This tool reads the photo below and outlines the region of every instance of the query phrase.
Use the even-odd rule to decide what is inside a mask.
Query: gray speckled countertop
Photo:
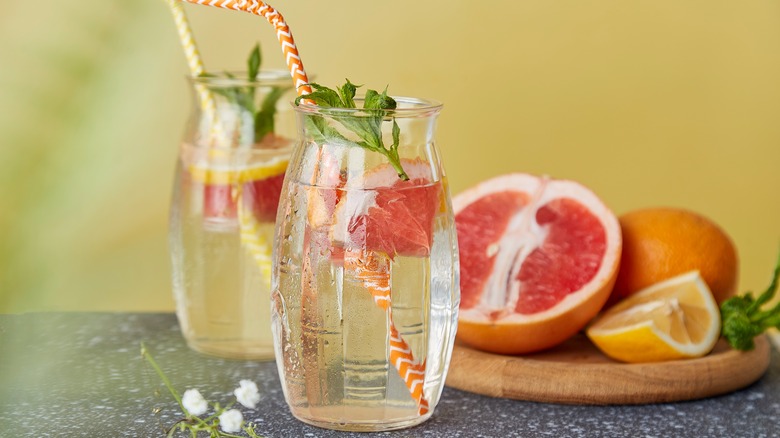
[[[196,386],[207,399],[227,403],[238,380],[246,378],[256,381],[263,396],[257,410],[242,409],[245,418],[257,424],[257,431],[267,437],[364,437],[368,434],[335,432],[306,425],[291,417],[282,395],[275,364],[225,360],[203,356],[188,349],[181,338],[174,314],[40,313],[19,315],[0,315],[0,437],[146,437],[163,436],[162,427],[172,425],[181,415],[175,403],[152,370],[140,357],[140,342],[144,341],[180,392]],[[773,349],[771,368],[756,384],[732,394],[698,401],[640,406],[569,406],[489,398],[447,388],[432,418],[418,427],[406,430],[372,434],[376,436],[408,437],[780,437],[780,355]]]

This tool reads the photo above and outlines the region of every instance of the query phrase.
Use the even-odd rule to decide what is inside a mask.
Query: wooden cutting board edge
[[[756,337],[756,347],[753,351],[742,352],[724,348],[701,358],[657,363],[627,364],[610,361],[602,363],[578,363],[576,352],[559,361],[534,359],[533,357],[507,356],[481,352],[459,344],[454,348],[446,385],[458,389],[488,396],[530,401],[566,404],[601,405],[620,404],[630,405],[692,400],[724,394],[746,387],[759,379],[768,369],[770,361],[770,346],[766,336]]]

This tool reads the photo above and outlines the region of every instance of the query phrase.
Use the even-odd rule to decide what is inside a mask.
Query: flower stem
[[[167,377],[153,358],[147,349],[144,343],[142,341],[141,346],[141,354],[147,361],[152,367],[161,379],[182,410],[188,417],[192,415],[184,408],[181,397],[176,390],[175,390]]]

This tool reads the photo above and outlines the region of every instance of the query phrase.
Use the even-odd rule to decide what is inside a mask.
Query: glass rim
[[[293,81],[288,71],[281,69],[269,69],[260,71],[254,80],[247,79],[247,70],[241,71],[205,72],[210,76],[197,76],[187,75],[186,77],[191,83],[204,85],[210,87],[217,88],[238,87],[242,86],[247,87],[270,86],[286,86],[293,87]],[[227,76],[231,75],[235,77]]]
[[[398,104],[398,108],[381,110],[361,108],[359,104],[357,108],[341,108],[323,107],[313,104],[301,102],[297,105],[293,102],[290,102],[294,110],[299,113],[318,114],[329,116],[338,115],[359,115],[359,113],[371,113],[376,114],[377,110],[383,112],[385,116],[389,116],[401,118],[425,117],[439,114],[443,107],[443,103],[432,99],[403,96],[391,96]],[[364,101],[364,95],[354,97],[356,103]]]

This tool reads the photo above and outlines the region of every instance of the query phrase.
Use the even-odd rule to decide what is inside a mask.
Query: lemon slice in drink
[[[704,356],[711,351],[719,337],[720,329],[720,313],[711,292],[697,270],[655,284],[623,300],[603,313],[587,330],[587,336],[606,355],[617,360],[630,363],[663,361]]]
[[[278,157],[271,160],[240,168],[220,168],[216,166],[207,166],[199,163],[190,165],[189,170],[194,180],[211,185],[243,183],[260,180],[283,174],[287,169],[289,162],[289,157]]]

